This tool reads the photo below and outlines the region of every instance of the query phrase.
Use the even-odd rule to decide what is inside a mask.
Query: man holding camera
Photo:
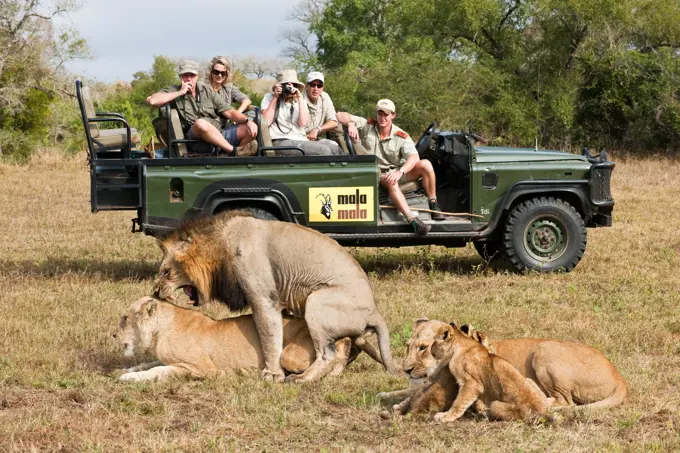
[[[198,81],[199,68],[196,62],[188,60],[180,61],[178,73],[182,84],[168,87],[148,97],[145,101],[154,107],[160,108],[169,103],[177,110],[185,137],[190,140],[200,140],[205,143],[189,144],[191,152],[209,154],[215,146],[230,155],[234,155],[235,147],[249,143],[257,134],[257,125],[247,117],[238,111],[233,109],[208,85]],[[223,130],[219,115],[238,123]]]
[[[344,112],[337,112],[337,119],[343,126],[347,126],[349,137],[355,142],[359,141],[368,153],[376,155],[381,172],[380,185],[385,188],[395,206],[407,220],[416,234],[424,237],[432,227],[420,220],[410,208],[398,185],[421,178],[423,186],[429,201],[429,209],[436,211],[441,211],[436,198],[436,182],[434,170],[430,162],[425,159],[421,160],[412,140],[406,132],[393,124],[393,120],[396,116],[395,104],[390,99],[382,99],[377,102],[375,119],[367,119]],[[438,213],[432,213],[432,220],[445,220],[445,215]]]
[[[305,85],[298,81],[296,71],[288,68],[278,74],[272,92],[265,95],[261,104],[261,116],[267,120],[269,127],[269,132],[274,146],[280,146],[297,147],[303,150],[305,155],[325,155],[342,154],[338,146],[332,147],[327,143],[308,140],[306,129],[310,121],[310,114],[307,102],[303,101],[302,91]],[[300,152],[293,149],[277,150],[277,155],[300,156]]]

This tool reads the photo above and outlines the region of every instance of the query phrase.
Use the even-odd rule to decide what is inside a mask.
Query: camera
[[[282,84],[282,96],[286,97],[287,96],[291,94],[292,94],[293,88],[292,84]]]

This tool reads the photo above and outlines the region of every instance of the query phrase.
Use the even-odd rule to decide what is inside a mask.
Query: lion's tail
[[[627,395],[627,387],[623,378],[620,378],[617,383],[615,388],[607,398],[596,402],[578,406],[569,406],[553,407],[552,410],[578,410],[591,411],[610,408],[621,404]]]
[[[390,337],[387,325],[384,319],[380,313],[376,312],[376,316],[373,323],[368,325],[375,330],[377,337],[379,350],[383,365],[388,372],[395,375],[399,375],[400,374],[394,364],[390,348]]]

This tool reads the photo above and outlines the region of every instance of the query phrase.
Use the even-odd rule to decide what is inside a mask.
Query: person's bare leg
[[[221,132],[210,123],[202,119],[198,119],[192,126],[192,132],[197,138],[214,145],[226,152],[231,153],[234,148],[223,136]]]
[[[436,199],[436,180],[434,170],[429,160],[425,159],[421,159],[412,170],[408,173],[406,177],[408,181],[417,180],[418,178],[422,178],[422,183],[428,199]]]
[[[252,137],[246,124],[240,124],[237,129],[237,138],[239,142],[236,146],[242,146],[246,145],[252,141],[256,137]]]
[[[388,185],[385,181],[384,176],[381,176],[380,183],[387,191],[390,198],[393,203],[398,210],[409,220],[415,216],[411,210],[403,194],[399,188],[399,184]]]

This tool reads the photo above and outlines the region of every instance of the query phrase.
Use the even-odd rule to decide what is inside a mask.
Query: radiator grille
[[[610,185],[613,168],[601,167],[596,167],[592,169],[591,176],[591,199],[596,202],[611,201],[613,200]]]

